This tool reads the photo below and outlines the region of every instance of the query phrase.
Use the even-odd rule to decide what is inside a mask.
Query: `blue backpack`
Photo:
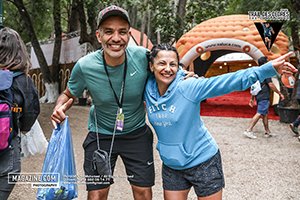
[[[16,77],[24,73],[22,72],[12,72],[8,70],[0,70],[0,78],[1,82],[0,87],[0,153],[7,149],[8,149],[9,146],[13,137],[18,133],[18,130],[14,130],[14,124],[13,113],[18,113],[19,115],[22,111],[22,108],[15,104],[14,104],[13,100],[13,96],[12,87],[14,77]],[[17,125],[18,127],[18,122]]]

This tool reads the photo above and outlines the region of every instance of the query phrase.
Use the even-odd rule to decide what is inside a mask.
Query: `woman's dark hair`
[[[149,55],[149,59],[152,64],[154,61],[154,59],[157,55],[159,51],[163,50],[170,51],[174,51],[176,54],[178,62],[179,64],[179,55],[176,48],[175,47],[170,45],[171,44],[156,44],[158,45],[154,45]]]

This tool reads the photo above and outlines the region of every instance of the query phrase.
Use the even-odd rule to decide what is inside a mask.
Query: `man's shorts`
[[[111,156],[111,167],[113,172],[115,167],[118,156],[121,157],[125,166],[128,181],[133,185],[143,187],[150,187],[154,185],[154,176],[153,143],[153,134],[150,128],[146,125],[128,134],[120,135],[115,135],[115,139]],[[84,169],[86,177],[91,177],[98,176],[97,172],[93,168],[92,161],[93,153],[97,148],[97,136],[95,132],[89,132],[83,144],[84,152]],[[93,190],[101,189],[109,187],[113,182],[113,178],[111,180],[99,177],[101,178],[97,183],[89,182],[86,183],[88,191]],[[100,145],[100,149],[105,150],[109,154],[112,139],[112,135],[99,134]],[[115,177],[115,179],[120,178],[125,178],[123,177]]]
[[[189,188],[193,187],[198,197],[205,197],[216,193],[222,189],[225,185],[220,152],[218,151],[213,157],[206,161],[194,167],[188,169],[180,170],[175,170],[170,168],[163,164],[162,174],[163,182],[163,186],[164,190],[177,191],[191,189]]]
[[[257,102],[257,113],[261,114],[262,115],[267,115],[268,113],[269,106],[270,102],[269,100],[261,100]]]

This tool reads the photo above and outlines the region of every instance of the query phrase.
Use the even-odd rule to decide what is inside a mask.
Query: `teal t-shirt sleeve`
[[[143,47],[137,46],[139,47],[130,47],[131,50],[133,50],[133,54],[130,56],[133,56],[132,62],[134,62],[136,66],[138,66],[144,68],[146,67],[146,69],[141,69],[143,70],[147,70],[147,77],[149,78],[152,74],[150,70],[150,61],[147,54],[149,53],[149,50]]]
[[[78,97],[82,96],[84,89],[86,89],[86,83],[81,67],[79,62],[77,62],[72,70],[70,78],[68,82],[68,88],[72,95]]]

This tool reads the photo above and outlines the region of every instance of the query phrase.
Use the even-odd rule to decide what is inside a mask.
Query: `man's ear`
[[[101,45],[101,38],[100,34],[101,34],[99,29],[97,29],[95,33],[97,40]]]

